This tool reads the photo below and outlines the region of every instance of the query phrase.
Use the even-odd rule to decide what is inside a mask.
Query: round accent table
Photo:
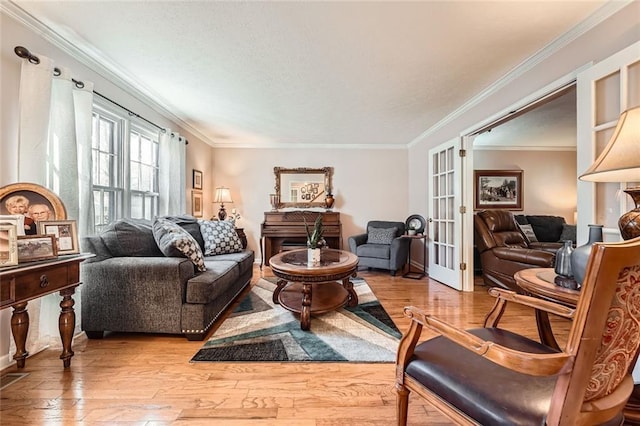
[[[284,308],[300,315],[301,330],[310,330],[310,314],[321,314],[335,310],[345,305],[353,307],[358,305],[358,297],[349,278],[357,276],[358,257],[350,252],[333,249],[322,249],[320,263],[316,266],[307,264],[307,249],[299,249],[282,252],[269,259],[269,264],[275,276],[279,278],[273,296],[273,302],[279,304]]]

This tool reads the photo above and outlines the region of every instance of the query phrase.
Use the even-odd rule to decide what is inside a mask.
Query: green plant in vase
[[[318,215],[316,219],[314,224],[313,231],[311,231],[305,217],[303,217],[304,222],[307,235],[307,247],[313,249],[321,248],[324,242],[323,233],[322,216]]]

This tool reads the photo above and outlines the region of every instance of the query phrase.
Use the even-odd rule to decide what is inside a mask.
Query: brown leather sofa
[[[519,228],[513,214],[509,211],[499,210],[483,210],[474,215],[474,223],[475,243],[480,255],[482,266],[482,274],[485,285],[493,287],[497,286],[523,293],[517,285],[513,276],[519,270],[530,268],[554,268],[555,253],[563,244],[546,242],[540,243],[530,243]]]

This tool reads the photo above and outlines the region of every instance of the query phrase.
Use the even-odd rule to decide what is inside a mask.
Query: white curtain
[[[186,140],[177,133],[172,133],[170,129],[166,129],[164,133],[160,132],[159,145],[159,196],[160,200],[159,211],[159,215],[175,215],[182,214],[185,210],[185,201],[186,197],[185,193],[186,181],[185,173],[186,153]]]
[[[22,64],[20,90],[19,154],[18,178],[22,182],[31,182],[46,186],[59,195],[67,211],[67,218],[78,221],[79,236],[87,235],[88,230],[93,228],[93,202],[91,194],[91,130],[93,87],[91,82],[83,81],[83,87],[78,87],[71,79],[70,71],[61,67],[59,76],[54,76],[54,62],[47,57],[37,54],[40,64],[34,64],[25,59]],[[27,345],[27,351],[34,353],[50,345],[60,346],[58,323],[60,297],[57,293],[29,302],[28,307],[30,323]],[[80,285],[74,295],[76,316],[76,333],[80,331]]]

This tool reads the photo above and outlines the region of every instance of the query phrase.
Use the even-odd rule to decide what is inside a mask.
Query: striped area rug
[[[305,361],[338,362],[376,362],[389,363],[394,362],[399,339],[401,334],[364,280],[357,278],[352,280],[359,299],[359,306],[352,308],[341,308],[336,311],[312,316],[310,331],[301,331],[298,316],[273,303],[272,298],[275,284],[264,279],[260,280],[244,298],[234,311],[191,360],[191,362],[227,362],[242,361],[265,362]]]

